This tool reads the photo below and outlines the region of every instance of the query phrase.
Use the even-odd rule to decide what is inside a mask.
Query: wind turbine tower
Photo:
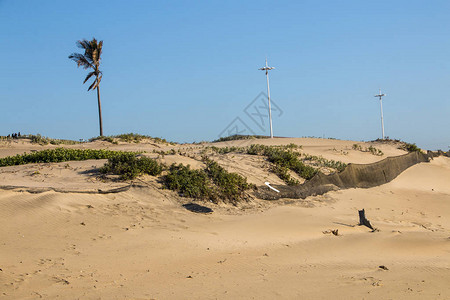
[[[266,57],[265,63],[265,67],[258,69],[265,71],[266,76],[267,80],[268,101],[269,114],[270,130],[270,137],[273,138],[272,120],[271,111],[270,95],[269,80],[268,71],[276,68],[272,67],[269,67],[267,62],[267,58]]]
[[[382,134],[382,138],[384,141],[384,127],[383,114],[382,101],[382,97],[386,96],[386,94],[382,94],[381,91],[381,89],[379,89],[379,94],[374,96],[375,97],[379,97],[380,103],[381,119]]]

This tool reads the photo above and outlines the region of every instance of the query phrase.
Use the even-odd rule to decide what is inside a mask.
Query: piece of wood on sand
[[[375,231],[375,230],[370,223],[369,220],[366,219],[365,215],[365,211],[363,208],[362,210],[358,210],[359,214],[359,225],[363,225]]]

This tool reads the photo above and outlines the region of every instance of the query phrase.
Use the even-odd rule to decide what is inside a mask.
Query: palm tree
[[[102,73],[99,69],[100,62],[102,50],[103,41],[98,42],[94,37],[91,41],[85,40],[77,41],[77,46],[85,51],[84,55],[77,53],[72,53],[68,58],[76,62],[78,67],[82,67],[85,69],[94,69],[86,77],[83,84],[87,82],[91,77],[95,75],[95,79],[93,83],[89,86],[88,91],[92,89],[97,89],[98,106],[99,114],[100,136],[103,136],[102,118],[99,85],[102,78]]]

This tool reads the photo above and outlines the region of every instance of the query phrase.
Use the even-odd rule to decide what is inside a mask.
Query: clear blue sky
[[[279,136],[312,136],[359,140],[373,140],[381,136],[379,102],[374,96],[380,87],[387,95],[383,101],[386,136],[416,143],[423,148],[447,150],[450,143],[450,1],[400,1],[93,1],[24,1],[0,0],[0,100],[1,106],[0,135],[18,131],[68,139],[90,138],[98,135],[98,118],[96,92],[87,92],[88,84],[82,84],[87,72],[68,59],[69,54],[82,51],[75,46],[76,40],[96,38],[104,41],[101,92],[105,135],[133,132],[184,142],[216,139],[237,116],[256,134],[268,134],[267,122],[263,131],[243,111],[266,87],[265,74],[260,70],[267,55],[270,65],[277,68],[270,73],[271,97],[284,114],[274,114],[274,135]]]

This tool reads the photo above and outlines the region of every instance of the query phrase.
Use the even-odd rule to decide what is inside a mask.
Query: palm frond
[[[94,87],[99,85],[96,85],[97,81],[97,80],[98,79],[94,80],[94,82],[89,86],[88,91],[92,90],[90,89],[94,89],[96,88]]]
[[[97,55],[98,59],[97,60],[99,64],[101,57],[103,42],[104,41],[100,41],[98,44],[96,50],[97,48]]]
[[[92,64],[88,61],[84,55],[77,53],[72,53],[68,58],[76,62],[78,67],[83,67],[84,69],[93,68],[94,68]]]
[[[101,81],[102,77],[102,75],[99,76],[97,76],[95,83],[94,81],[95,85],[91,88],[94,89],[98,88],[98,87]]]
[[[77,43],[76,43],[79,48],[84,49],[86,50],[90,48],[90,41],[88,41],[85,39],[77,41]]]
[[[85,79],[83,83],[83,84],[87,82],[94,74],[95,76],[95,73],[97,72],[93,71],[89,73]]]
[[[96,64],[93,58],[92,57],[92,52],[90,51],[88,52],[87,50],[84,55],[84,56],[89,63],[93,66]]]
[[[93,49],[92,45],[92,41],[89,41],[85,39],[77,41],[77,46],[80,48],[85,50],[85,51],[84,55],[86,60],[92,65],[94,65],[95,64],[93,59],[92,58],[92,53]]]

